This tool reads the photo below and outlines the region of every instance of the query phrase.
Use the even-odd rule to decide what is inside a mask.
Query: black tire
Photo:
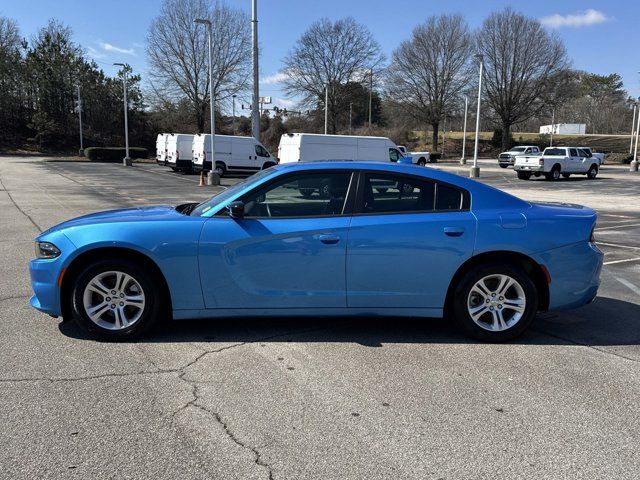
[[[561,175],[561,169],[559,165],[554,165],[554,166],[550,172],[546,173],[545,174],[545,178],[549,181],[558,181]]]
[[[115,341],[136,338],[151,329],[168,311],[168,307],[159,288],[160,283],[157,278],[135,262],[125,259],[114,258],[109,260],[99,260],[92,263],[76,277],[72,290],[72,309],[74,319],[79,326],[93,336],[102,339]],[[83,303],[85,288],[97,275],[110,271],[116,271],[125,273],[133,277],[140,286],[144,295],[145,304],[140,317],[128,327],[116,330],[109,330],[92,321],[86,311]]]
[[[533,282],[520,266],[514,264],[507,263],[503,264],[483,264],[475,267],[463,276],[455,288],[453,299],[453,314],[456,325],[469,336],[485,342],[502,342],[512,340],[521,335],[529,326],[535,317],[538,306],[538,293]],[[520,318],[511,326],[501,331],[491,331],[478,325],[470,316],[468,304],[472,299],[472,289],[477,282],[484,278],[494,275],[506,275],[512,278],[521,286],[525,300],[525,308]],[[491,320],[493,313],[487,311],[479,318]],[[484,319],[478,323],[485,324]],[[515,314],[511,310],[509,314]]]
[[[314,189],[306,188],[300,188],[299,191],[304,198],[310,198],[313,194],[315,190]]]
[[[423,157],[422,157],[418,160],[417,164],[420,166],[425,166],[426,164],[427,163],[425,158]]]
[[[172,171],[177,172],[181,170],[175,167],[170,167]]]
[[[591,180],[595,179],[598,173],[598,166],[594,164],[592,164],[589,169],[587,173],[587,178]]]
[[[376,191],[381,194],[383,194],[387,192],[388,190],[388,188],[376,188]]]
[[[499,162],[499,166],[502,168],[507,168],[508,166],[508,164],[500,163]]]
[[[226,167],[224,164],[220,163],[216,163],[215,167],[213,170],[214,172],[218,174],[219,178],[222,178],[226,172]]]
[[[566,179],[570,178],[571,174],[569,173],[562,173],[562,177]]]
[[[518,171],[517,174],[517,178],[521,180],[529,180],[531,176],[531,173],[529,172]]]

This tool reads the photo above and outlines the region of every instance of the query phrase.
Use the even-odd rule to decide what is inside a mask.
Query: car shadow
[[[425,344],[442,343],[478,343],[458,331],[448,319],[435,319],[384,317],[357,317],[269,318],[241,317],[201,320],[185,320],[166,322],[136,342],[145,343],[210,342],[215,343],[294,342],[352,343],[372,347],[380,347],[386,343],[421,343]],[[561,345],[574,344],[590,346],[607,346],[640,345],[640,305],[615,299],[599,297],[595,303],[571,311],[539,314],[529,330],[523,336],[510,343],[537,345]],[[60,331],[66,336],[78,339],[91,338],[73,322],[64,322],[59,325]]]

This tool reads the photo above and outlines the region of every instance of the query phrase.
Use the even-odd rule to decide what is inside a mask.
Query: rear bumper
[[[174,168],[187,170],[192,168],[193,164],[191,160],[178,160],[174,162],[170,161],[166,161],[166,165]]]
[[[193,163],[192,168],[193,170],[197,172],[206,171],[211,171],[211,161],[204,161],[202,164],[198,163]]]
[[[544,166],[536,165],[518,165],[514,164],[514,170],[518,171],[531,172],[543,172],[544,170]]]
[[[575,308],[592,302],[597,294],[600,283],[600,275],[603,263],[604,255],[597,246],[586,241],[552,250],[537,255],[537,260],[548,269],[551,279],[549,287],[549,310],[559,310]]]

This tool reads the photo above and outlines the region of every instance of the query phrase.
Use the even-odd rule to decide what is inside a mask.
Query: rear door
[[[568,154],[567,166],[562,165],[562,170],[568,172],[576,173],[581,171],[582,160],[578,153],[578,149],[574,148],[567,148]]]
[[[363,172],[360,176],[355,210],[351,223],[347,252],[347,301],[349,307],[402,308],[442,308],[448,287],[455,272],[462,263],[472,255],[475,240],[476,220],[470,210],[470,193],[455,186],[421,177],[377,172]]]

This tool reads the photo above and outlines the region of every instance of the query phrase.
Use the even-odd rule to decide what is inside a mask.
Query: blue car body
[[[30,270],[33,289],[32,306],[55,317],[63,314],[65,274],[86,254],[101,249],[118,249],[143,256],[155,264],[166,281],[174,319],[243,315],[401,315],[441,317],[452,282],[463,266],[484,255],[517,255],[528,258],[546,276],[545,296],[540,308],[551,310],[576,307],[592,301],[597,292],[603,255],[590,239],[597,217],[592,209],[574,205],[529,203],[484,184],[446,172],[410,165],[344,161],[279,165],[259,173],[214,198],[214,202],[198,215],[185,215],[171,205],[107,211],[80,217],[55,226],[38,236],[36,241],[54,243],[62,253],[56,258],[31,260]],[[352,213],[317,217],[238,219],[225,215],[227,205],[283,175],[294,172],[327,170],[402,174],[444,182],[468,192],[468,209],[420,213],[366,214]]]

